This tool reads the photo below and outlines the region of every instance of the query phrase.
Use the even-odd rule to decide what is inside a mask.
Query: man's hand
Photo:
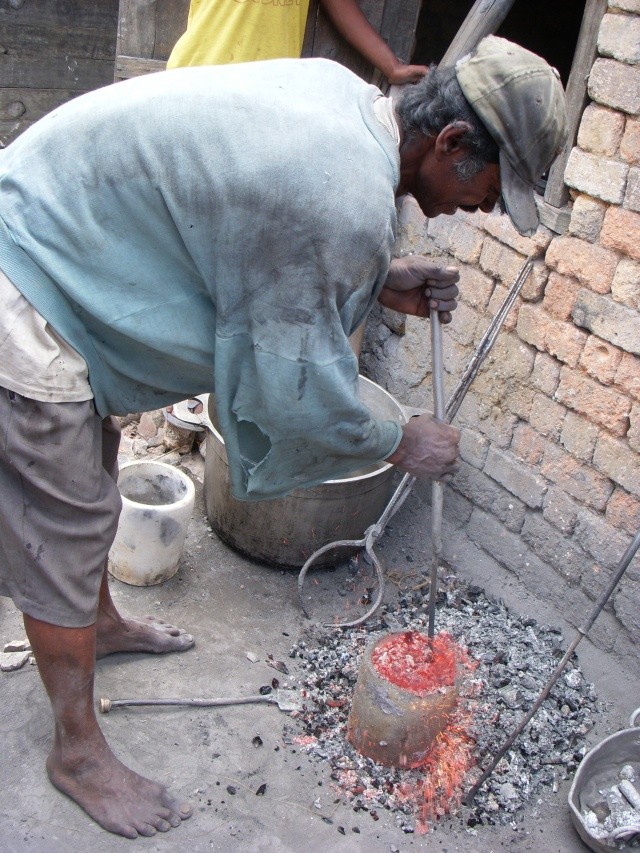
[[[431,309],[439,311],[441,323],[451,323],[451,312],[456,308],[458,291],[456,283],[459,279],[459,269],[453,266],[443,267],[436,264],[419,255],[414,255],[392,260],[384,287],[378,297],[378,301],[387,308],[421,317],[428,317]]]
[[[410,419],[403,427],[403,436],[396,450],[386,461],[419,478],[440,479],[449,479],[458,470],[457,459],[460,434],[458,429],[438,421],[430,414],[424,414]]]
[[[395,63],[386,73],[389,83],[399,85],[418,82],[428,73],[429,69],[427,66],[417,65],[407,65],[397,60]]]

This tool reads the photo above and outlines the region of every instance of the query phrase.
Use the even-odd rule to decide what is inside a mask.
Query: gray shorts
[[[119,426],[115,418],[99,419],[92,401],[73,403],[47,403],[35,401],[0,387],[0,594],[11,597],[21,611],[39,620],[65,627],[85,627],[95,622],[99,589],[107,555],[116,532],[121,500],[116,484]]]

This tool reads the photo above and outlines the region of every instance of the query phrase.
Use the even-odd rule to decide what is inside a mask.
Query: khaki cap
[[[531,236],[538,226],[538,215],[533,192],[534,187],[566,142],[566,103],[558,72],[542,58],[518,45],[500,37],[488,36],[480,42],[475,51],[459,60],[455,67],[457,79],[467,100],[499,147],[502,194],[506,209],[516,229],[523,235]]]

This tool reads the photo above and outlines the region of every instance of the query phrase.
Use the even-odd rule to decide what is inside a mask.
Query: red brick
[[[531,465],[538,465],[542,460],[546,443],[542,436],[528,425],[523,423],[518,425],[514,431],[511,450],[515,456]]]
[[[486,237],[483,243],[479,264],[483,271],[499,279],[503,282],[509,284],[517,277],[525,261],[525,257],[509,247],[490,237]]]
[[[545,349],[551,354],[572,367],[577,365],[588,335],[572,323],[558,320],[549,322],[546,330],[545,343]]]
[[[543,254],[554,234],[543,226],[540,226],[532,237],[523,237],[516,230],[508,216],[492,214],[488,216],[484,215],[476,224],[480,224],[485,230],[499,241],[525,256],[537,256]]]
[[[521,419],[525,421],[529,419],[531,409],[534,396],[533,389],[526,387],[517,387],[508,391],[504,397],[504,403],[507,409]]]
[[[620,155],[626,161],[632,164],[640,164],[640,120],[628,118],[626,124],[625,132],[620,145]]]
[[[589,243],[574,237],[557,237],[550,245],[546,255],[547,265],[561,274],[571,276],[577,279],[585,286],[598,293],[608,293],[619,258],[612,252],[600,246]],[[615,208],[610,208],[609,212]]]
[[[543,503],[543,517],[557,528],[566,536],[571,536],[575,527],[580,506],[559,488],[555,487],[551,487],[545,496]]]
[[[463,222],[455,222],[450,234],[448,248],[451,253],[460,261],[467,263],[474,263],[478,261],[482,247],[484,236],[483,232],[475,228],[469,226]]]
[[[634,535],[640,528],[640,501],[632,496],[622,489],[616,488],[609,501],[606,508],[606,517],[613,526],[623,530],[632,535]]]
[[[606,386],[613,384],[623,354],[621,350],[604,340],[594,335],[590,335],[587,340],[580,359],[580,363],[590,375]]]
[[[611,206],[605,215],[601,235],[601,242],[604,247],[617,250],[636,260],[640,260],[640,213]]]
[[[605,433],[601,433],[598,440],[594,454],[593,463],[596,469],[604,474],[634,496],[640,499],[640,455],[629,448],[626,442],[615,439]]]
[[[615,379],[616,384],[620,386],[623,390],[637,400],[640,400],[640,358],[630,353],[623,353],[623,355]]]
[[[632,408],[630,416],[630,424],[627,436],[630,448],[640,455],[640,405],[636,404]]]
[[[544,352],[545,346],[546,328],[551,320],[539,304],[527,304],[521,305],[518,315],[517,328],[517,333],[522,340],[540,350]]]
[[[575,457],[587,463],[591,462],[599,432],[599,427],[572,411],[568,411],[564,420],[560,440],[563,447]]]
[[[576,301],[576,297],[581,285],[575,279],[552,272],[549,276],[545,290],[544,299],[542,304],[545,310],[553,317],[563,320],[569,320]]]
[[[531,377],[531,384],[537,389],[550,396],[554,393],[558,385],[561,366],[560,362],[545,353],[538,353],[535,358],[533,371]]]
[[[532,426],[541,434],[545,436],[550,436],[557,439],[559,437],[564,417],[566,413],[566,408],[550,399],[542,394],[536,394],[533,403],[529,419]]]
[[[480,318],[478,312],[464,303],[460,303],[457,307],[453,315],[453,320],[447,329],[447,333],[453,337],[460,343],[464,345],[473,344],[475,331]]]
[[[543,259],[535,260],[531,273],[527,278],[522,288],[520,295],[524,301],[538,302],[542,299],[549,274],[549,270]]]
[[[494,283],[492,278],[484,274],[479,270],[471,266],[460,264],[460,279],[458,285],[460,293],[460,301],[476,308],[485,308],[488,304],[494,288]]]
[[[560,383],[555,396],[557,400],[617,436],[622,436],[626,433],[628,426],[628,418],[631,407],[629,399],[623,396],[617,391],[604,387],[598,382],[576,372],[565,368],[561,373]]]
[[[582,464],[554,444],[547,444],[540,473],[559,486],[565,492],[579,501],[599,511],[603,511],[614,488],[607,478],[600,475],[590,466]]]

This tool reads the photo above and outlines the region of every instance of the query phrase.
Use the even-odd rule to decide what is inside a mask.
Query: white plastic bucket
[[[108,571],[119,580],[137,587],[155,585],[172,577],[177,571],[194,505],[195,493],[194,485],[187,475],[166,463],[145,461],[125,463],[120,469],[118,482],[123,504],[116,535],[109,553]]]

